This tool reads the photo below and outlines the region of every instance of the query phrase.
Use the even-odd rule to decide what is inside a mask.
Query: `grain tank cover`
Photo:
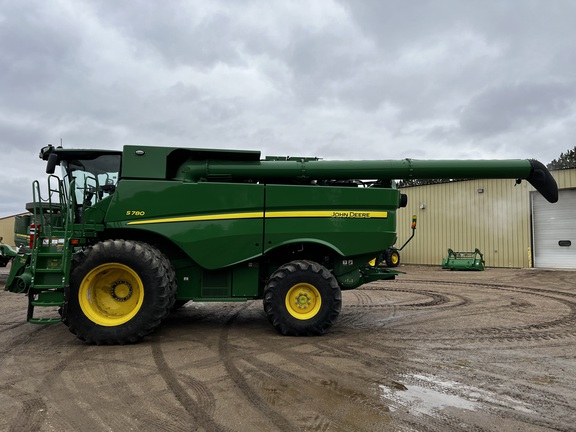
[[[135,179],[157,179],[161,180],[174,178],[180,167],[185,161],[201,161],[205,162],[214,160],[243,163],[259,161],[260,157],[260,151],[253,151],[218,149],[189,148],[167,147],[158,147],[127,145],[123,147],[122,178]]]

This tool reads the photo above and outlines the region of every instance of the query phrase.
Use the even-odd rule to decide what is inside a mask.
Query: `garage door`
[[[539,193],[532,193],[533,236],[534,242],[534,266],[546,268],[576,268],[576,190],[572,189],[559,190],[559,199],[557,203],[549,204]]]

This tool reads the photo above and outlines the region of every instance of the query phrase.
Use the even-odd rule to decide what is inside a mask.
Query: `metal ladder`
[[[64,304],[64,288],[68,285],[72,248],[70,244],[71,227],[74,220],[73,203],[68,200],[62,181],[57,176],[49,176],[48,181],[48,196],[46,200],[42,200],[38,181],[33,182],[33,195],[34,199],[33,218],[36,232],[31,253],[31,268],[33,276],[28,294],[28,304],[27,321],[31,323],[44,324],[54,324],[62,321],[61,310]],[[58,202],[53,201],[54,196],[58,198]],[[36,316],[39,311],[41,316]]]

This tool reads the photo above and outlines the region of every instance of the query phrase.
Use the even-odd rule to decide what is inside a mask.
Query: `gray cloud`
[[[503,86],[490,88],[473,98],[463,111],[461,118],[462,133],[480,136],[490,136],[517,129],[530,128],[539,128],[551,121],[566,118],[574,113],[576,90],[576,80],[569,83],[524,83],[511,86]]]

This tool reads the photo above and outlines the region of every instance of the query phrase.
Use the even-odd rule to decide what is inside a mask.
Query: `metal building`
[[[14,231],[14,225],[15,219],[17,215],[14,215],[0,218],[0,235],[3,239],[2,242],[9,245],[13,247],[15,246]],[[26,212],[21,214],[27,214]]]
[[[440,265],[449,247],[455,251],[473,251],[477,247],[483,254],[488,267],[511,267],[576,268],[576,169],[552,171],[560,190],[558,203],[551,204],[544,200],[526,181],[516,186],[512,180],[473,180],[403,188],[402,192],[408,195],[408,207],[398,210],[398,245],[410,236],[410,222],[412,214],[418,216],[418,225],[415,238],[401,253],[401,262],[406,263]]]

